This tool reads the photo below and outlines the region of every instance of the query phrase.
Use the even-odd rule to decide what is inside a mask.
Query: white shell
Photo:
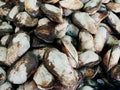
[[[120,56],[119,52],[120,54],[120,46],[113,46],[113,48],[109,50],[108,50],[103,59],[103,62],[106,67],[107,67],[107,71],[114,67],[116,64],[117,66]]]
[[[119,17],[112,12],[109,12],[108,18],[109,22],[108,22],[119,34],[120,32],[120,21]]]
[[[94,34],[97,32],[98,26],[95,20],[91,17],[90,17],[88,13],[84,12],[77,12],[75,13],[74,13],[73,17],[73,21],[76,25],[85,29],[91,33]]]
[[[12,90],[12,84],[7,81],[1,85],[0,86],[0,90]]]
[[[0,62],[6,63],[4,62],[6,62],[7,52],[7,48],[5,47],[0,46]]]
[[[105,27],[101,25],[98,30],[96,34],[95,33],[94,41],[95,51],[100,52],[101,52],[103,48],[108,36],[108,32],[106,28]]]
[[[116,13],[120,13],[120,3],[109,2],[106,6],[112,11]]]
[[[55,22],[62,23],[63,22],[62,13],[63,15],[62,9],[59,8],[53,5],[49,4],[42,4],[41,9],[47,16],[49,19]]]
[[[61,39],[63,44],[64,45],[67,52],[66,56],[67,55],[68,55],[69,61],[72,67],[77,68],[78,64],[78,55],[77,51],[73,45],[69,39],[68,41],[69,36],[65,36]]]
[[[99,9],[102,3],[101,0],[91,0],[87,2],[84,6],[84,10],[90,14],[92,14],[96,13]]]
[[[79,0],[62,0],[59,2],[61,6],[65,8],[74,10],[81,9],[83,7],[83,3]]]
[[[39,66],[35,74],[34,75],[33,79],[37,85],[37,86],[40,90],[42,86],[42,88],[46,88],[50,87],[50,84],[51,86],[54,80],[54,78],[52,74],[48,71],[46,67],[42,64],[42,65]]]
[[[20,26],[24,26],[31,27],[35,26],[38,22],[38,19],[37,18],[33,18],[26,12],[22,12],[18,13],[15,17],[15,20],[19,27]]]
[[[51,52],[46,53],[47,56],[49,56],[45,58],[45,65],[49,71],[50,70],[56,77],[57,75],[57,77],[63,85],[67,86],[76,85],[76,84],[78,81],[78,73],[71,67],[69,62],[67,56],[63,53],[54,48],[53,48],[49,51]]]
[[[89,51],[86,51],[78,55],[79,60],[79,64],[83,66],[90,63],[95,63],[93,62],[99,61],[99,56],[93,51],[87,50]]]
[[[15,16],[19,11],[20,7],[18,6],[14,6],[11,10],[8,15],[8,18],[10,18],[10,20],[13,20]]]
[[[0,85],[3,84],[6,79],[6,74],[5,70],[1,67],[0,68]]]
[[[8,49],[6,62],[5,63],[9,65],[11,65],[13,63],[21,56],[30,48],[30,38],[26,33],[22,32],[23,33],[19,33],[13,38],[12,43],[12,44]]]
[[[96,50],[94,48],[94,38],[93,37],[88,31],[84,30],[82,31],[80,31],[79,36],[80,45],[80,49],[85,50],[94,50],[92,51]]]

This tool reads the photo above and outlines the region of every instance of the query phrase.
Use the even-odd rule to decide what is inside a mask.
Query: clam
[[[79,38],[80,46],[80,50],[93,50],[94,51],[95,50],[94,45],[94,39],[92,35],[87,31],[85,30],[81,30],[79,34]]]
[[[8,14],[7,18],[8,16],[8,20],[12,20],[10,21],[14,20],[15,15],[19,13],[20,7],[21,6],[17,5],[13,7]]]
[[[15,16],[14,21],[16,25],[16,26],[23,27],[32,27],[36,25],[37,25],[38,21],[38,19],[37,18],[33,18],[26,12],[20,12]]]
[[[69,25],[67,20],[64,20],[63,23],[59,24],[58,23],[55,27],[55,34],[56,38],[60,38],[64,37],[67,31],[68,25]]]
[[[10,68],[7,75],[8,75],[7,78],[9,81],[15,84],[22,84],[27,81],[28,77],[29,77],[36,71],[38,64],[38,59],[37,58],[33,53],[29,52],[27,53],[17,62]]]
[[[109,2],[109,4],[108,2],[106,6],[112,11],[116,13],[120,13],[120,3]]]
[[[6,74],[5,70],[1,67],[0,68],[0,85],[4,83],[6,79]]]
[[[63,13],[61,9],[53,5],[49,4],[42,4],[41,6],[41,10],[45,13],[43,14],[46,14],[49,19],[53,21],[58,23],[62,23],[63,22],[62,13]]]
[[[117,65],[120,58],[120,53],[119,55],[120,51],[120,46],[119,45],[115,45],[110,49],[108,50],[103,59],[103,63],[105,66],[107,71],[108,71],[114,67],[116,65]]]
[[[13,87],[11,83],[7,81],[5,82],[1,85],[0,86],[0,90],[13,90]]]
[[[59,3],[61,6],[62,7],[73,10],[77,10],[82,8],[83,6],[83,2],[82,4],[81,0],[61,0]]]
[[[31,0],[33,1],[29,0],[26,0],[24,1],[25,9],[31,16],[36,17],[39,15],[40,11],[39,9],[40,5],[40,1],[38,0]]]
[[[5,63],[6,62],[7,52],[7,48],[2,46],[0,46],[0,61],[1,63]]]
[[[8,40],[10,39],[10,35],[8,34],[7,34],[3,36],[0,41],[1,45],[7,46],[5,45],[7,45],[9,41]]]
[[[38,21],[38,25],[37,28],[35,28],[34,33],[35,34],[36,38],[33,39],[34,42],[36,42],[37,45],[37,41],[38,41],[38,43],[40,42],[40,44],[42,44],[44,46],[45,44],[44,45],[42,43],[47,42],[47,43],[52,43],[55,37],[55,26],[57,25],[48,19],[48,18],[43,18]],[[39,39],[41,39],[40,41]],[[34,39],[36,39],[34,40]],[[38,39],[37,39],[38,38]],[[39,40],[39,41],[38,40]],[[41,41],[42,40],[42,41]],[[41,45],[40,46],[41,46]]]
[[[100,24],[100,26],[96,34],[95,33],[94,41],[95,51],[100,52],[101,52],[104,46],[108,36],[108,31],[104,24]]]
[[[40,39],[44,41],[44,42],[51,43],[54,41],[55,35],[55,23],[51,22],[50,22],[46,24],[41,26],[38,26],[34,31],[35,36]]]
[[[100,57],[98,56],[99,55],[94,52],[95,51],[88,50],[87,51],[79,53],[78,53],[79,67],[86,66],[92,67],[98,64],[99,62],[100,64]]]
[[[119,33],[120,33],[120,20],[118,16],[112,12],[110,10],[108,17],[108,21],[109,19],[108,23]]]
[[[53,86],[55,78],[53,76],[42,63],[38,68],[35,74],[34,75],[33,79],[37,85],[38,88],[40,89],[44,88],[42,89],[47,88],[51,88],[49,87]]]
[[[90,17],[88,13],[84,12],[77,12],[73,14],[73,18],[72,19],[75,25],[76,24],[79,28],[83,28],[90,32],[90,33],[95,34],[97,32],[98,26],[98,25],[95,20],[91,17]]]
[[[72,39],[68,36],[65,36],[61,39],[64,46],[62,50],[64,51],[62,52],[66,52],[65,53],[68,57],[68,59],[72,67],[77,68],[78,66],[78,55],[77,51],[71,42],[72,41],[68,39]]]
[[[102,11],[104,12],[97,12],[94,14],[90,16],[98,23],[98,24],[102,22],[108,15],[108,12],[104,11],[106,12]]]
[[[45,65],[50,72],[52,72],[52,74],[56,76],[62,85],[67,86],[65,87],[69,86],[73,86],[76,85],[76,84],[78,81],[79,80],[78,73],[71,67],[67,57],[65,54],[54,48],[50,48],[52,49],[47,50],[44,56]]]
[[[85,4],[84,9],[87,13],[92,14],[96,13],[99,9],[102,3],[102,0],[91,0],[89,1]]]
[[[30,48],[30,37],[24,32],[18,32],[20,33],[16,33],[13,38],[11,42],[11,45],[9,45],[7,53],[7,57],[5,62],[7,65],[11,65],[12,64],[20,57]]]

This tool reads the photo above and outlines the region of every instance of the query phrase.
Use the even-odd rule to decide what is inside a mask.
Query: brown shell
[[[35,36],[44,41],[44,42],[51,43],[52,43],[55,37],[55,24],[51,22],[48,23],[48,24],[41,26],[37,27],[34,31]]]

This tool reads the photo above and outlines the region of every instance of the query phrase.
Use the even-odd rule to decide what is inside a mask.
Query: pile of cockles
[[[0,90],[116,90],[120,88],[120,26],[120,0],[0,0]]]

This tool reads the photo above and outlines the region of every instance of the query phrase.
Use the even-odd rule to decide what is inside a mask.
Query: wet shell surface
[[[0,0],[0,90],[119,90],[120,88],[120,41],[120,0]]]

